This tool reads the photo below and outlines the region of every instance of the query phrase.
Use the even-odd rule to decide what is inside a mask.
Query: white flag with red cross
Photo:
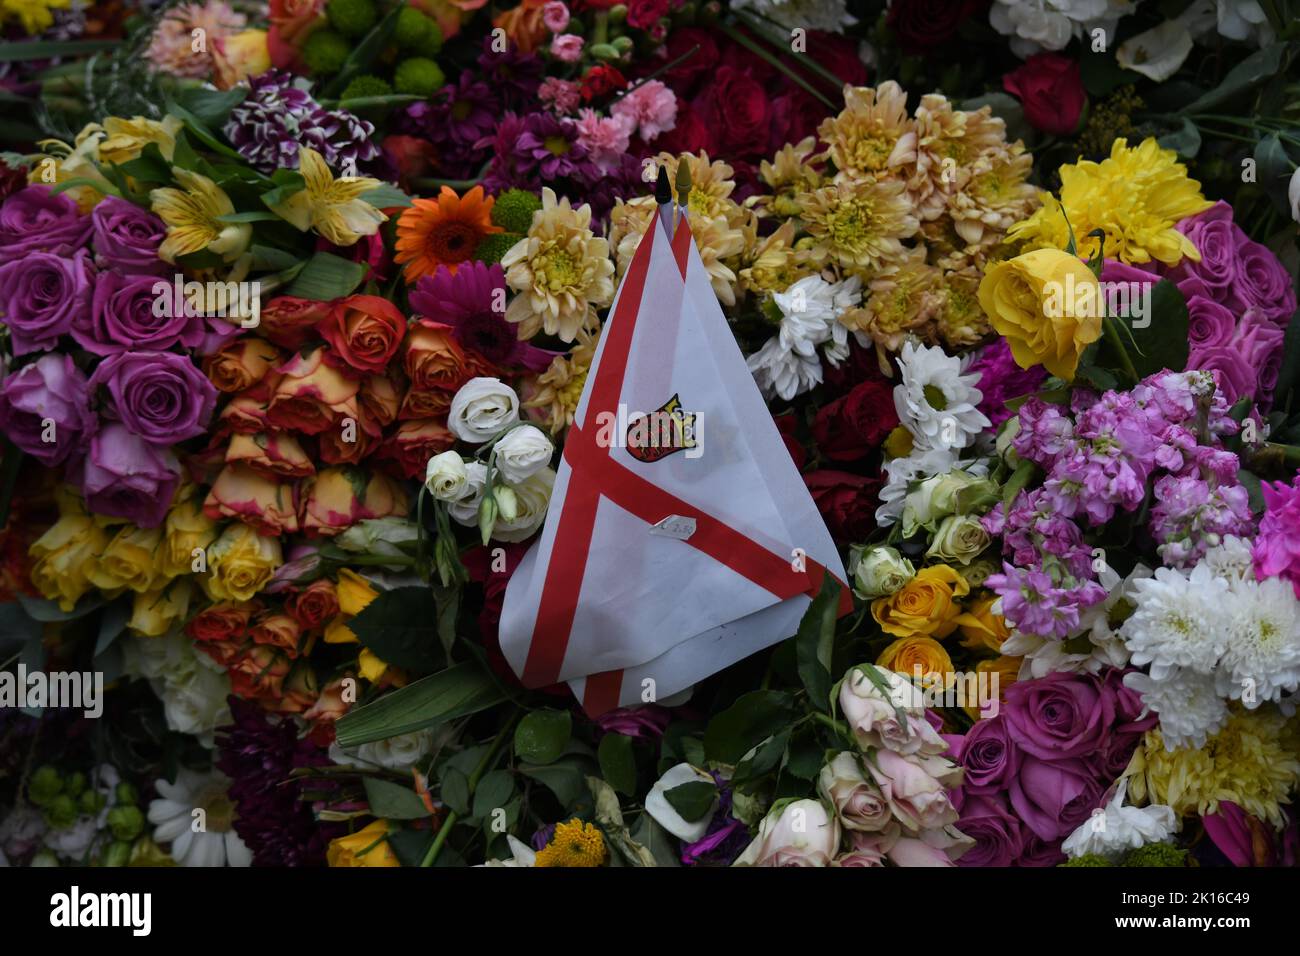
[[[792,635],[828,572],[842,582],[845,576],[839,554],[748,369],[721,309],[682,211],[674,233],[670,206],[664,205],[639,243],[606,322],[564,448],[544,529],[509,581],[500,622],[500,646],[516,674],[530,688],[567,680],[588,714],[668,698],[742,659]],[[841,592],[841,615],[852,607],[848,589]]]

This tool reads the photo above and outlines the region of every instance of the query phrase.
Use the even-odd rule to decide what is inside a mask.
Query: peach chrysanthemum
[[[903,258],[905,250],[901,240],[914,235],[919,226],[902,181],[846,181],[842,180],[799,196],[804,227],[813,240],[811,251],[817,266],[834,265],[848,271],[866,271],[875,270]]]
[[[798,215],[800,208],[796,197],[801,193],[810,191],[822,185],[822,177],[810,159],[816,147],[816,140],[810,135],[797,144],[787,144],[776,153],[771,161],[763,160],[760,164],[760,177],[768,187],[768,193],[748,199],[746,203],[760,215],[787,218]]]
[[[845,108],[838,114],[823,121],[818,128],[818,134],[826,149],[824,155],[834,163],[839,179],[885,178],[905,174],[905,169],[916,162],[917,135],[915,122],[907,115],[906,93],[897,82],[890,80],[875,88],[846,86],[844,90]]]
[[[917,143],[915,171],[908,185],[922,221],[935,219],[943,214],[949,196],[960,191],[976,171],[978,161],[987,154],[1006,150],[1005,123],[992,115],[988,106],[976,111],[955,110],[947,98],[939,94],[928,94],[922,98],[916,112]]]
[[[572,424],[594,355],[599,333],[579,330],[574,348],[566,355],[556,356],[547,369],[533,380],[531,394],[522,407],[542,410],[542,421],[552,434],[557,434]]]
[[[938,334],[943,343],[951,349],[961,349],[971,347],[990,333],[991,325],[976,297],[983,271],[973,266],[968,266],[961,270],[945,273],[938,289],[938,305],[934,318]]]
[[[919,332],[933,317],[941,304],[939,285],[942,273],[926,263],[924,248],[910,250],[905,259],[887,265],[868,283],[862,306],[847,311],[840,316],[840,322],[851,330],[867,333],[879,347],[893,351],[898,350],[907,334]]]
[[[754,231],[746,230],[746,248],[738,275],[740,292],[772,293],[785,291],[796,281],[816,271],[809,262],[807,253],[795,247],[796,228],[793,220],[787,220],[771,234],[760,239]]]
[[[1036,190],[1026,182],[1032,168],[1032,156],[1018,143],[985,152],[974,164],[962,189],[949,197],[947,208],[957,234],[969,245],[982,246],[1000,242],[1014,224],[1030,214],[1037,206]]]

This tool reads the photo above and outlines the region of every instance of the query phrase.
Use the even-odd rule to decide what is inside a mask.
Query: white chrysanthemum
[[[179,865],[192,867],[251,866],[252,854],[232,827],[236,808],[228,795],[229,779],[219,772],[202,774],[181,768],[174,784],[160,778],[154,783],[160,797],[150,802],[147,819],[154,825],[153,840],[161,844],[171,843],[169,854]]]
[[[1000,33],[1012,37],[1010,46],[1017,55],[1025,57],[1044,50],[1062,50],[1074,36],[1081,37],[1095,28],[1105,29],[1107,37],[1113,37],[1118,20],[1135,9],[1135,4],[1118,0],[996,0],[990,10],[990,23]]]
[[[420,730],[373,742],[362,744],[355,748],[345,750],[335,741],[330,745],[329,756],[336,765],[367,769],[381,767],[386,769],[404,771],[433,750],[436,738],[434,730]]]
[[[990,421],[977,407],[983,396],[977,385],[979,374],[962,374],[962,359],[947,355],[940,347],[918,345],[908,340],[898,356],[902,382],[894,388],[894,403],[901,422],[913,435],[916,443],[927,448],[964,448],[984,429],[990,426]]]
[[[1243,582],[1252,582],[1256,580],[1253,565],[1251,541],[1234,535],[1228,535],[1223,538],[1220,544],[1207,550],[1199,563],[1206,566],[1215,576],[1225,580],[1231,588]]]
[[[857,20],[848,13],[845,0],[733,0],[732,9],[749,9],[765,19],[773,21],[788,30],[799,28],[817,30],[834,33],[842,33],[844,28],[856,24]]]
[[[1179,820],[1173,809],[1165,805],[1155,804],[1140,808],[1124,805],[1127,787],[1127,778],[1121,778],[1114,795],[1103,809],[1094,810],[1090,819],[1078,827],[1062,844],[1062,850],[1073,859],[1092,854],[1116,861],[1127,852],[1145,845],[1167,841],[1179,829]]]
[[[1120,631],[1132,655],[1132,662],[1139,666],[1150,664],[1151,677],[1160,682],[1176,668],[1188,668],[1210,675],[1227,645],[1230,625],[1224,614],[1229,592],[1227,584],[1204,565],[1198,565],[1189,574],[1166,568],[1157,568],[1154,577],[1134,582],[1137,607]]]
[[[747,365],[764,396],[769,401],[776,397],[787,401],[814,388],[821,383],[823,373],[820,361],[815,355],[808,357],[783,347],[778,336],[774,336],[766,342],[760,350],[747,358]]]
[[[892,459],[884,464],[885,482],[879,493],[880,504],[876,513],[877,524],[883,527],[893,524],[901,517],[910,486],[915,481],[931,475],[944,474],[952,470],[957,464],[957,453],[955,449],[941,447],[916,449],[907,456]]]
[[[772,300],[781,315],[778,337],[783,348],[796,352],[802,356],[815,356],[815,347],[830,338],[830,326],[835,318],[834,286],[816,274],[800,279],[787,288],[785,292],[772,294]]]
[[[1230,636],[1216,672],[1219,693],[1253,708],[1263,701],[1277,701],[1284,692],[1296,690],[1300,683],[1300,605],[1289,582],[1275,577],[1261,582],[1242,582],[1234,588],[1228,603],[1227,616],[1231,624]]]
[[[1189,670],[1175,669],[1159,680],[1140,672],[1132,672],[1124,676],[1124,685],[1141,695],[1144,706],[1158,715],[1161,734],[1167,750],[1204,746],[1207,738],[1223,726],[1229,715],[1226,703],[1218,694],[1213,676]]]

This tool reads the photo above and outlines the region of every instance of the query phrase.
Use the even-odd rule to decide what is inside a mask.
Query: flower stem
[[[468,778],[468,797],[472,799],[477,785],[490,766],[494,764],[502,746],[510,736],[521,715],[520,711],[516,710],[497,735],[488,751]],[[452,829],[459,818],[458,813],[453,809],[444,820],[432,844],[421,862],[421,867],[432,867]]]
[[[1137,384],[1139,377],[1128,352],[1123,342],[1116,320],[1107,315],[1103,320],[1103,328],[1108,342],[1119,358],[1123,372],[1130,378],[1132,384]]]

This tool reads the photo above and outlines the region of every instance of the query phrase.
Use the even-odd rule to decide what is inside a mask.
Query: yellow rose
[[[996,716],[1005,700],[1006,689],[1017,680],[1022,658],[1002,656],[997,658],[982,660],[976,666],[977,676],[988,673],[987,684],[990,701],[968,702],[963,708],[972,719],[977,721],[986,717],[991,718]],[[997,683],[996,694],[999,702],[996,709],[991,706],[991,699],[994,691],[993,682],[996,678]],[[988,712],[983,714],[982,709]]]
[[[79,599],[93,586],[86,573],[105,549],[109,539],[107,532],[89,516],[69,513],[64,515],[30,546],[29,553],[34,561],[30,574],[32,582],[44,597],[57,602],[62,610],[71,611]]]
[[[998,653],[1002,644],[1010,634],[1002,616],[991,611],[999,596],[990,594],[969,604],[960,624],[962,646],[974,650]]]
[[[158,567],[158,549],[162,534],[159,529],[141,529],[129,524],[119,529],[103,551],[87,568],[87,577],[99,590],[110,591],[125,588],[138,592],[147,591],[157,586],[161,577]]]
[[[901,637],[884,649],[875,661],[876,665],[900,673],[909,679],[918,673],[923,677],[948,674],[954,671],[952,662],[942,645],[932,638],[924,636]]]
[[[208,573],[200,578],[204,589],[213,600],[220,601],[226,600],[249,601],[270,582],[274,572],[282,563],[282,554],[279,539],[260,535],[246,525],[235,523],[228,526],[208,549]]]
[[[229,37],[216,38],[213,42],[214,85],[220,90],[229,90],[244,78],[259,75],[271,67],[266,30],[248,29]]]
[[[338,575],[336,591],[340,612],[350,616],[358,614],[372,601],[378,596],[378,592],[362,576],[347,568],[340,568]]]
[[[936,565],[923,569],[896,593],[872,602],[872,615],[885,632],[897,637],[928,636],[944,639],[960,624],[962,609],[955,599],[969,594],[969,585],[959,573],[947,565]]]
[[[327,862],[330,867],[396,867],[402,865],[386,840],[389,829],[389,822],[380,818],[358,832],[332,840],[327,849]]]
[[[205,515],[200,502],[193,497],[175,503],[168,513],[163,528],[164,537],[159,565],[164,573],[171,578],[193,572],[194,549],[206,549],[217,537],[217,523]]]
[[[134,594],[131,618],[127,622],[127,628],[143,637],[160,637],[165,635],[186,618],[192,593],[192,583],[187,579],[177,579],[158,589]]]
[[[1041,249],[989,266],[979,286],[978,299],[995,330],[1006,337],[1018,366],[1028,369],[1040,363],[1052,374],[1066,380],[1073,379],[1082,350],[1101,336],[1102,302],[1100,284],[1090,269],[1075,256],[1058,249]]]

